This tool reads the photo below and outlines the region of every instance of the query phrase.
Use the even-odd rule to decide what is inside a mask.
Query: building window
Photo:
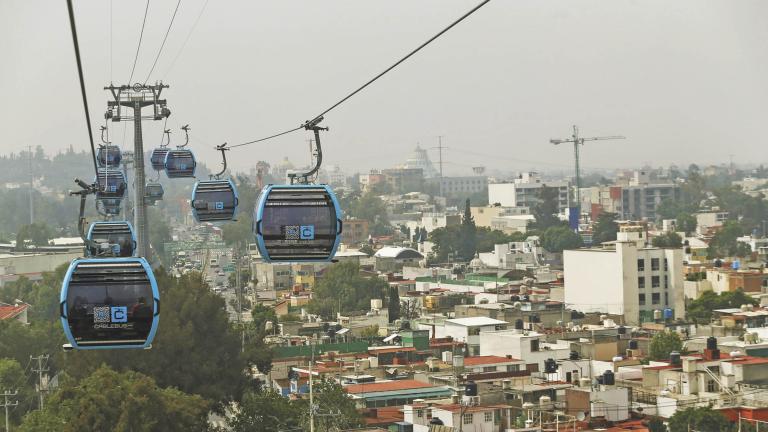
[[[538,352],[539,350],[539,340],[537,339],[533,339],[532,341],[531,339],[530,348],[531,352]]]
[[[494,422],[493,421],[493,412],[485,412],[484,415],[484,419],[486,423]]]
[[[664,288],[667,289],[668,287],[668,275],[664,275]]]
[[[638,271],[644,271],[645,269],[645,264],[644,259],[638,259],[637,262],[637,267]]]
[[[718,392],[716,384],[714,380],[708,380],[707,383],[707,391],[710,392]]]
[[[652,271],[658,271],[660,267],[659,266],[660,262],[659,258],[653,258],[652,257],[651,262]]]
[[[424,411],[422,410],[424,409],[418,409],[414,411],[417,418],[423,418]]]
[[[645,298],[645,294],[639,294],[639,299],[638,297],[639,303],[640,307],[641,306],[645,305],[646,300]]]
[[[507,365],[507,372],[514,372],[519,371],[519,366],[517,365]]]
[[[666,258],[664,258],[664,270],[667,271],[668,271],[668,259]]]
[[[643,276],[639,277],[638,278],[638,288],[645,288],[645,277],[641,277]]]
[[[473,413],[465,413],[463,416],[463,424],[465,425],[469,425],[473,423]]]
[[[660,286],[660,277],[658,276],[652,276],[652,288],[659,288]]]
[[[652,296],[652,304],[654,304],[655,305],[660,303],[660,293],[653,293]]]
[[[668,298],[668,292],[665,292],[664,295],[664,302],[665,306],[668,306],[669,305]]]
[[[483,372],[495,372],[497,370],[495,366],[486,366],[488,367],[483,367]]]

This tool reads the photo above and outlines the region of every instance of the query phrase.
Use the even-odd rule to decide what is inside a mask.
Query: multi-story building
[[[424,173],[422,168],[394,168],[382,170],[385,182],[389,184],[394,192],[400,193],[404,193],[423,190]]]
[[[651,183],[650,176],[646,170],[635,171],[633,178],[630,181],[628,186],[622,187],[621,206],[621,218],[627,220],[641,220],[643,219],[652,220],[656,218],[656,210],[661,203],[666,200],[679,200],[681,197],[681,191],[679,185],[671,183],[663,184],[659,184]]]
[[[371,170],[368,174],[359,174],[359,181],[360,189],[364,191],[368,191],[374,186],[380,183],[384,183],[386,180],[384,175],[380,171],[376,170]]]
[[[364,219],[345,219],[343,223],[342,237],[341,242],[347,245],[356,245],[367,241],[369,234],[369,222]]]
[[[544,182],[538,174],[534,172],[528,172],[522,174],[512,182],[506,183],[492,183],[488,185],[489,202],[492,206],[498,204],[503,207],[526,207],[533,208],[539,201],[539,193],[542,187],[548,187],[557,188],[558,192],[558,208],[560,212],[564,212],[569,206],[569,182]]]
[[[435,334],[437,338],[451,337],[453,340],[465,342],[467,345],[469,355],[475,356],[480,354],[480,334],[487,331],[503,330],[507,328],[508,322],[491,318],[475,316],[477,317],[450,319],[445,320],[442,327],[439,326],[435,327]]]
[[[418,144],[413,153],[408,158],[402,168],[413,169],[421,169],[424,178],[430,178],[438,176],[438,173],[428,156],[426,149],[422,149]]]
[[[470,194],[483,192],[488,186],[487,176],[445,176],[443,177],[437,177],[428,180],[429,184],[435,184],[442,196],[447,196],[461,194]]]
[[[492,228],[497,221],[498,218],[508,216],[519,216],[530,215],[530,207],[513,207],[491,206],[482,206],[476,207],[472,206],[470,210],[476,226]]]
[[[480,355],[485,356],[510,356],[516,359],[521,359],[525,361],[527,370],[533,372],[544,371],[545,362],[549,359],[560,360],[569,358],[570,352],[570,346],[568,342],[563,341],[553,344],[546,342],[546,335],[532,331],[510,330],[500,330],[498,331],[487,331],[479,333]]]
[[[642,227],[621,227],[617,241],[605,243],[599,248],[589,248],[564,251],[565,302],[570,308],[583,312],[594,312],[623,315],[627,323],[634,325],[653,320],[654,310],[666,311],[666,317],[682,317],[685,311],[684,300],[683,252],[683,248],[659,248],[647,246],[644,232]]]

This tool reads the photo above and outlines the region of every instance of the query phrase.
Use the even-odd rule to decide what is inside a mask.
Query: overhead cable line
[[[302,129],[307,125],[315,125],[321,121],[324,115],[328,113],[349,99],[386,74],[441,36],[449,30],[481,8],[491,0],[483,0],[483,1],[446,27],[425,42],[364,84],[319,114],[309,121],[296,128],[292,129],[263,138],[231,146],[231,148],[252,144],[264,141]]]
[[[72,0],[67,0],[67,4],[75,54],[82,97],[87,127],[95,172],[98,174],[98,167],[96,157],[96,153],[93,136],[88,104],[84,82],[84,78],[76,29]]]
[[[176,16],[181,2],[181,0],[178,0],[170,22],[160,47],[150,70],[145,80],[144,81],[144,85],[148,81],[155,68],[158,61],[160,57],[168,37]]]
[[[145,28],[146,21],[150,0],[147,0],[144,16],[140,33],[140,36],[136,52],[135,57],[130,76],[128,83],[130,84],[132,80],[135,70],[138,58],[143,37],[144,28]]]
[[[209,0],[205,0],[205,1],[197,17],[192,26],[179,50],[166,71],[165,76],[164,74],[163,79],[168,75],[178,59],[185,48],[201,18],[207,6]]]

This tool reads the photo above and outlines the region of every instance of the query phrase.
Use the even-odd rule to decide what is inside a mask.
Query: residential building
[[[368,191],[374,186],[380,183],[384,183],[386,180],[385,176],[378,170],[371,170],[368,174],[359,174],[359,183],[361,191]]]
[[[426,213],[422,215],[421,222],[422,227],[424,227],[428,233],[438,228],[444,228],[453,225],[457,225],[461,223],[461,215],[456,214],[436,213]]]
[[[647,171],[642,170],[636,171],[634,177],[630,181],[628,186],[622,187],[622,198],[620,217],[626,220],[654,220],[656,217],[656,209],[664,200],[679,200],[681,197],[681,191],[679,185],[673,183],[663,184],[650,183],[650,177]]]
[[[436,386],[423,382],[410,379],[405,380],[385,381],[378,381],[370,383],[365,383],[349,385],[344,388],[359,408],[369,407],[370,408],[376,407],[399,406],[409,404],[418,399],[431,399],[448,397],[452,394],[452,390],[447,386]]]
[[[706,269],[706,280],[713,291],[719,294],[725,292],[734,291],[741,289],[746,292],[755,293],[761,293],[764,288],[768,286],[768,275],[759,270],[735,270],[731,268],[720,268],[714,267]]]
[[[364,219],[347,219],[342,222],[343,224],[341,243],[348,245],[358,245],[362,243],[367,242],[369,234],[369,222]]]
[[[482,206],[474,207],[469,207],[476,226],[492,228],[492,223],[494,219],[503,216],[508,216],[529,215],[531,210],[527,207],[513,207],[491,206]]]
[[[643,227],[621,227],[617,241],[605,243],[601,248],[588,248],[564,251],[565,302],[569,307],[582,312],[597,312],[623,316],[627,324],[636,325],[654,319],[654,310],[666,311],[665,318],[684,317],[685,307],[684,300],[682,248],[659,248],[647,246]]]
[[[697,212],[695,215],[697,222],[697,232],[701,234],[706,233],[709,228],[722,226],[725,221],[728,220],[729,214],[727,211],[721,211],[717,209],[713,209],[713,210]]]
[[[23,324],[28,324],[28,311],[29,305],[24,303],[11,305],[5,304],[0,304],[0,321],[9,320],[15,320],[20,322]]]
[[[559,182],[544,182],[538,174],[534,172],[528,172],[522,174],[511,182],[505,183],[492,183],[488,185],[489,202],[492,206],[497,204],[503,207],[524,207],[533,208],[539,203],[539,192],[542,187],[548,187],[557,188],[558,192],[558,208],[561,213],[565,211],[569,205],[569,183],[561,181]]]
[[[570,352],[570,344],[564,341],[558,341],[558,343],[546,343],[546,335],[532,331],[505,330],[487,331],[479,333],[480,355],[485,356],[508,356],[525,361],[527,370],[533,372],[544,371],[544,362],[548,359],[560,360],[569,358]]]
[[[480,355],[480,334],[484,332],[491,331],[505,330],[509,322],[486,317],[470,317],[466,318],[445,319],[442,326],[435,327],[435,338],[441,338],[450,337],[454,340],[465,342],[467,345],[467,351],[470,356]]]
[[[374,254],[375,262],[375,270],[382,272],[391,272],[399,270],[402,270],[403,266],[410,266],[417,265],[424,257],[422,254],[415,250],[410,248],[398,247],[385,247],[380,249]]]
[[[412,430],[412,432],[429,432],[437,429],[429,423],[434,419],[439,419],[446,431],[496,432],[501,431],[506,419],[513,417],[512,407],[508,405],[490,405],[468,406],[461,404],[450,404],[429,406],[422,403],[403,406],[405,425],[412,425],[412,429],[398,429],[402,430]]]

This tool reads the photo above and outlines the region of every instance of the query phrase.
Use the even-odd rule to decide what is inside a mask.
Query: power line
[[[139,41],[138,43],[134,61],[131,72],[128,82],[130,84],[135,71],[136,66],[141,45],[143,37],[144,28],[145,28],[146,21],[150,0],[147,0],[144,16],[142,24]]]
[[[94,170],[98,175],[98,168],[91,124],[88,104],[84,82],[84,78],[76,29],[72,0],[67,0],[68,11],[77,65],[79,80],[83,102],[89,138],[93,161]]]
[[[179,50],[168,68],[163,78],[164,79],[168,74],[174,66],[176,62],[185,48],[191,36],[199,22],[207,6],[209,0],[205,0],[205,1],[198,15]]]
[[[319,123],[323,116],[331,111],[349,99],[386,74],[441,36],[449,30],[481,8],[491,0],[483,0],[482,2],[456,20],[396,62],[364,84],[353,91],[306,123],[307,124],[314,124]],[[304,124],[302,126],[263,138],[232,146],[230,148],[251,144],[263,141],[293,132],[298,130],[304,128]]]
[[[155,68],[158,61],[160,57],[168,37],[176,16],[181,2],[181,0],[178,1],[175,8],[170,22],[165,35],[162,42],[154,61],[152,66],[145,80],[144,81],[144,85],[148,81]]]

